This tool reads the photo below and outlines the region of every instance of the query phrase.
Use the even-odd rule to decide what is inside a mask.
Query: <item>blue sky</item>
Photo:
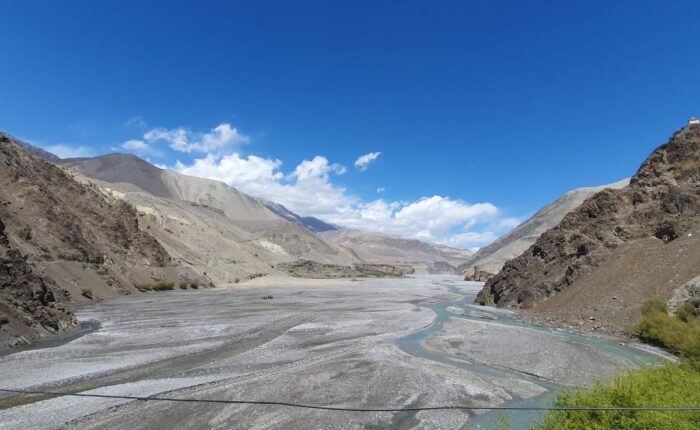
[[[280,200],[295,210],[349,225],[466,247],[481,246],[562,193],[576,187],[610,183],[632,174],[650,151],[663,142],[693,114],[700,115],[700,5],[696,2],[597,1],[271,2],[4,1],[0,1],[0,55],[0,130],[61,153],[93,155],[128,148],[154,162],[190,173],[222,179],[250,193]],[[364,169],[354,166],[359,156],[380,152]]]

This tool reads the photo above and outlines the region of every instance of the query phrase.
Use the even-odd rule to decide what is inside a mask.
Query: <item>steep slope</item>
[[[364,232],[353,230],[338,230],[319,233],[321,237],[329,243],[333,244],[349,255],[364,262],[376,264],[394,264],[410,266],[419,272],[449,273],[453,272],[456,266],[463,263],[466,259],[464,250],[459,250],[441,245],[440,248],[418,240],[399,238],[378,233]]]
[[[0,306],[10,323],[0,331],[0,339],[4,340],[15,335],[38,335],[46,331],[57,331],[72,323],[72,317],[67,317],[53,305],[53,301],[89,300],[81,297],[81,288],[89,286],[94,295],[104,297],[133,289],[133,283],[165,274],[174,275],[169,255],[152,236],[140,229],[135,209],[126,203],[106,197],[94,187],[79,182],[64,169],[35,156],[6,136],[0,136],[0,219],[2,223],[2,261],[0,271],[5,287],[0,298]]]
[[[303,259],[330,264],[349,265],[357,261],[330,246],[299,223],[290,221],[271,210],[259,200],[242,193],[222,182],[184,175],[155,167],[135,156],[119,154],[112,154],[91,159],[64,159],[63,164],[94,179],[95,183],[116,198],[123,199],[136,206],[149,230],[178,262],[212,278],[216,282],[229,283],[272,272],[277,264]]]
[[[498,273],[506,262],[520,255],[532,245],[542,233],[555,226],[563,219],[565,215],[579,206],[590,196],[606,188],[620,189],[628,185],[630,179],[625,179],[614,183],[597,187],[587,187],[575,189],[568,192],[553,202],[537,211],[534,215],[489,245],[480,249],[464,264],[457,269],[461,273],[475,267],[490,273]]]
[[[532,313],[560,321],[575,322],[584,312],[593,313],[586,320],[603,329],[621,330],[622,320],[633,321],[642,302],[651,297],[668,298],[676,288],[700,273],[700,240],[700,125],[691,125],[675,133],[668,143],[655,150],[631,179],[628,187],[619,190],[607,189],[596,193],[575,210],[566,215],[557,226],[547,231],[523,254],[505,264],[501,272],[487,282],[477,299],[485,303],[534,309]]]

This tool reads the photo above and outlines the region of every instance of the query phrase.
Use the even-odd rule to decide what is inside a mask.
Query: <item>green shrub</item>
[[[181,281],[179,284],[179,288],[182,289],[187,289],[188,285],[188,281]]]
[[[22,227],[18,232],[18,235],[21,239],[25,241],[29,241],[32,237],[32,232],[30,227],[28,226],[24,226],[26,227]]]
[[[199,280],[195,279],[191,281],[190,280],[190,285],[192,288],[197,289],[199,286]]]
[[[556,406],[602,406],[606,407],[617,406],[621,407],[642,406],[693,406],[700,405],[700,372],[691,365],[667,363],[661,367],[646,367],[617,378],[607,384],[598,383],[592,390],[580,392],[568,391],[560,394],[554,402]],[[552,411],[542,421],[534,425],[532,429],[543,430],[586,430],[631,429],[688,430],[700,428],[700,413],[693,411],[688,412],[670,411]]]
[[[0,327],[4,325],[9,323],[9,318],[4,315],[0,315]]]
[[[93,299],[93,294],[91,289],[86,287],[82,287],[84,288],[81,288],[81,295],[89,299]]]
[[[197,283],[198,284],[193,284],[189,285],[192,287],[190,288],[197,289],[199,288],[199,284]]]
[[[687,303],[678,308],[676,315],[670,315],[664,302],[656,300],[645,303],[642,309],[642,320],[633,330],[641,339],[664,347],[682,356],[681,364],[667,363],[660,367],[645,367],[617,378],[606,384],[599,383],[590,391],[568,391],[560,394],[555,401],[555,406],[599,406],[612,407],[655,406],[700,406],[700,329],[700,317],[693,303]],[[534,425],[533,429],[546,430],[562,429],[567,430],[638,429],[683,430],[700,428],[700,414],[696,411],[683,412],[675,411],[552,411],[541,422]]]
[[[175,285],[175,282],[169,281],[158,281],[152,288],[153,290],[158,291],[173,290]]]
[[[694,360],[700,359],[700,318],[695,313],[694,305],[687,303],[679,308],[677,315],[669,315],[664,304],[658,301],[653,301],[645,304],[642,310],[642,321],[636,326],[634,331],[642,340],[665,347],[687,359]],[[692,311],[688,306],[693,307]]]

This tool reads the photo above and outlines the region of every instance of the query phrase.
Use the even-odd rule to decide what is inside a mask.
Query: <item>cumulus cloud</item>
[[[205,133],[193,132],[181,127],[172,129],[168,129],[160,127],[151,129],[147,131],[143,134],[143,138],[147,143],[165,142],[175,151],[187,153],[196,152],[205,152],[220,151],[226,148],[241,144],[248,143],[249,138],[227,123],[222,123]]]
[[[371,152],[358,157],[354,164],[355,167],[362,171],[366,170],[372,162],[378,158],[383,152]]]
[[[150,148],[148,144],[141,140],[136,139],[132,139],[124,142],[121,146],[124,149],[132,151],[145,151],[149,149]]]
[[[498,209],[491,203],[471,203],[441,195],[434,195],[411,201],[389,201],[380,198],[368,201],[350,193],[335,181],[336,177],[345,173],[348,169],[341,164],[330,162],[325,156],[317,155],[283,171],[283,162],[278,159],[241,154],[238,147],[250,140],[228,123],[223,123],[207,132],[194,132],[182,127],[170,129],[154,128],[146,131],[141,138],[128,140],[120,147],[135,152],[157,154],[163,142],[173,150],[183,153],[204,153],[193,157],[182,156],[186,161],[176,161],[173,169],[184,174],[222,181],[253,196],[280,203],[302,216],[313,216],[344,227],[376,232],[462,247],[476,247],[491,241],[503,226],[499,224],[512,224],[512,220],[502,220]],[[357,158],[353,165],[360,170],[364,170],[383,153],[371,152]],[[379,186],[377,193],[383,192],[384,188]]]
[[[377,193],[381,193],[385,191],[385,188],[383,187],[378,187],[376,190]]]
[[[280,160],[263,158],[252,155],[242,156],[238,152],[223,156],[209,154],[203,158],[196,159],[189,165],[178,162],[174,169],[185,174],[219,180],[254,196],[281,203],[291,210],[303,216],[316,216],[328,222],[350,228],[424,240],[436,243],[443,243],[461,247],[472,247],[482,245],[494,239],[494,232],[472,232],[467,230],[481,223],[492,223],[500,214],[498,209],[490,203],[480,203],[472,204],[459,200],[437,195],[409,202],[378,199],[367,202],[349,193],[343,188],[333,183],[332,176],[342,174],[345,169],[341,165],[330,163],[326,157],[316,156],[309,160],[303,160],[287,175],[281,171],[282,164]]]

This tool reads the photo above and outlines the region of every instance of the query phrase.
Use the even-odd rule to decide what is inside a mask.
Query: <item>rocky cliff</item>
[[[586,292],[599,287],[597,296],[605,296],[607,301],[591,309],[606,317],[599,309],[616,302],[625,313],[636,307],[646,298],[670,295],[673,290],[699,272],[697,235],[700,229],[700,126],[695,125],[682,128],[664,145],[656,149],[645,161],[631,180],[629,186],[619,190],[605,189],[589,198],[575,210],[566,215],[558,225],[542,234],[522,255],[506,263],[502,270],[487,282],[477,299],[483,303],[512,307],[548,309],[550,315],[565,308],[574,313],[601,297],[586,297]],[[562,294],[567,291],[566,302],[549,299]],[[631,293],[623,304],[617,299],[627,293]],[[593,315],[585,319],[593,321],[602,319]]]
[[[577,188],[566,193],[553,202],[540,209],[532,216],[509,232],[488,245],[479,249],[476,253],[472,255],[466,263],[457,268],[458,273],[469,274],[471,269],[477,266],[481,269],[493,273],[498,273],[503,267],[506,262],[520,255],[533,244],[541,234],[560,223],[564,216],[576,208],[592,195],[607,188],[620,189],[628,185],[630,179],[624,179],[617,182],[601,186]]]
[[[133,290],[133,280],[144,280],[151,276],[150,270],[163,270],[172,266],[170,257],[156,239],[140,228],[137,213],[131,205],[104,195],[92,184],[80,182],[64,169],[34,155],[5,134],[0,139],[0,302],[0,321],[8,320],[0,330],[0,342],[18,336],[33,336],[62,330],[76,322],[56,302],[86,300],[99,294],[103,297]],[[81,291],[88,287],[91,292],[81,298]]]

